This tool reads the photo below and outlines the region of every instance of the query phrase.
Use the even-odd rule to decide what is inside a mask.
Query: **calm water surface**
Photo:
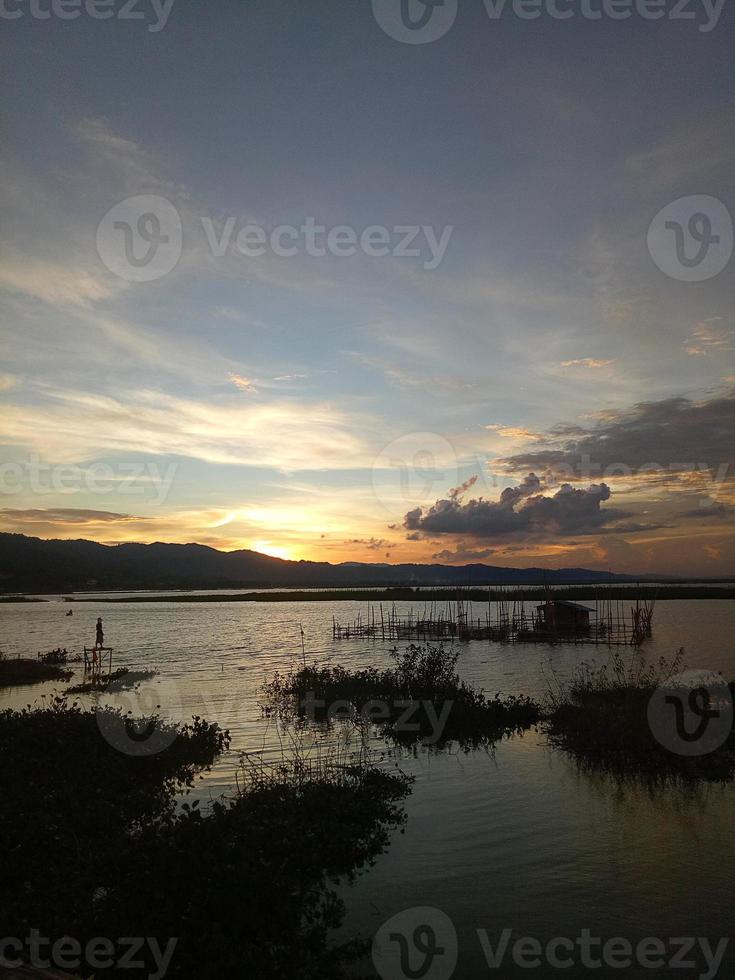
[[[456,976],[654,976],[697,977],[706,972],[702,965],[674,969],[519,969],[507,958],[500,969],[488,969],[476,930],[486,930],[493,947],[505,927],[519,936],[576,938],[585,927],[596,936],[626,938],[704,936],[713,942],[733,935],[735,844],[735,795],[731,786],[651,793],[636,783],[621,786],[608,776],[582,774],[565,754],[549,748],[540,731],[502,741],[493,752],[425,754],[400,760],[401,767],[417,778],[406,806],[406,834],[394,834],[389,851],[355,885],[342,887],[348,911],[344,934],[371,937],[388,917],[411,907],[434,906],[452,919],[460,939]],[[178,721],[197,713],[232,730],[232,750],[199,785],[203,799],[232,791],[240,750],[278,757],[283,747],[276,726],[262,717],[257,698],[264,681],[301,663],[301,623],[307,660],[360,666],[388,663],[390,643],[353,640],[334,644],[331,635],[331,614],[345,621],[366,610],[366,602],[218,603],[190,605],[165,601],[117,604],[101,600],[77,605],[71,618],[63,602],[0,605],[0,649],[9,656],[32,655],[61,645],[74,654],[93,642],[96,617],[101,616],[116,665],[159,670],[159,675],[134,694],[106,696],[106,701],[145,711],[156,707]],[[735,602],[728,600],[658,601],[652,639],[645,649],[647,658],[669,657],[684,646],[686,666],[708,668],[735,679]],[[480,641],[461,645],[461,675],[486,691],[544,696],[552,674],[565,678],[580,660],[608,660],[605,648],[499,644]],[[53,692],[55,684],[0,691],[0,708],[23,706]],[[735,949],[729,950],[718,976],[733,977]]]

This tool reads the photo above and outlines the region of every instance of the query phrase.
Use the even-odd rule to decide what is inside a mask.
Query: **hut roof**
[[[537,606],[538,609],[542,609],[549,605],[554,605],[579,610],[579,611],[594,612],[594,608],[593,608],[574,602],[568,600],[552,599],[548,603],[544,603]]]

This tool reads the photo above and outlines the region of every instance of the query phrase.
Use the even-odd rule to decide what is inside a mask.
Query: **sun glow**
[[[251,549],[260,553],[273,557],[287,560],[291,559],[291,552],[288,547],[276,545],[267,540],[256,540],[250,544]]]

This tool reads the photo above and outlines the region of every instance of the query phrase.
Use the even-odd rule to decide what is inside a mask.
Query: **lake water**
[[[486,930],[487,942],[495,948],[504,928],[545,943],[557,937],[574,941],[586,929],[601,939],[623,938],[634,944],[648,936],[665,942],[665,962],[677,952],[673,937],[706,937],[713,946],[733,934],[735,795],[732,786],[650,792],[634,782],[622,786],[609,776],[583,774],[565,754],[548,746],[542,732],[530,732],[498,743],[495,752],[418,753],[399,762],[416,780],[406,806],[408,820],[404,834],[394,834],[389,850],[354,885],[341,888],[348,910],[343,934],[372,938],[388,918],[404,912],[402,923],[431,924],[444,952],[424,974],[421,957],[411,961],[414,974],[437,980],[446,977],[654,976],[697,977],[708,974],[700,946],[686,956],[683,968],[584,966],[577,945],[572,967],[522,968],[507,955],[499,969],[488,968],[478,930]],[[196,713],[232,730],[232,751],[198,785],[203,799],[232,791],[241,749],[278,758],[283,748],[276,724],[263,718],[257,700],[264,681],[301,663],[301,624],[307,660],[354,666],[388,663],[391,643],[367,640],[332,641],[331,614],[346,622],[367,609],[365,602],[211,603],[146,602],[114,604],[101,599],[75,605],[72,618],[63,602],[0,604],[0,649],[8,656],[27,656],[61,646],[73,653],[94,642],[94,620],[103,617],[106,641],[114,650],[114,665],[158,670],[160,674],[133,694],[105,695],[105,700],[146,712],[160,704],[162,713],[181,721]],[[581,660],[608,661],[606,647],[513,645],[476,641],[460,645],[460,675],[486,691],[544,696],[552,674],[564,679]],[[735,602],[730,600],[658,601],[652,638],[644,648],[646,658],[670,657],[683,646],[686,666],[722,672],[729,680],[735,678]],[[0,691],[0,708],[19,707],[52,693],[55,684]],[[718,973],[722,978],[734,975],[735,937]],[[428,906],[444,914],[409,911]],[[452,954],[454,929],[458,939],[456,962]]]

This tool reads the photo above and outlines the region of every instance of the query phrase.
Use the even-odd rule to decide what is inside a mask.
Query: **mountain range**
[[[182,589],[392,586],[420,586],[616,582],[635,581],[637,577],[577,568],[550,569],[534,568],[521,569],[479,564],[456,566],[437,564],[396,564],[352,562],[339,563],[283,560],[249,550],[223,552],[200,544],[134,543],[107,545],[85,540],[45,540],[20,534],[0,533],[0,593],[52,593],[78,591],[108,591]]]

